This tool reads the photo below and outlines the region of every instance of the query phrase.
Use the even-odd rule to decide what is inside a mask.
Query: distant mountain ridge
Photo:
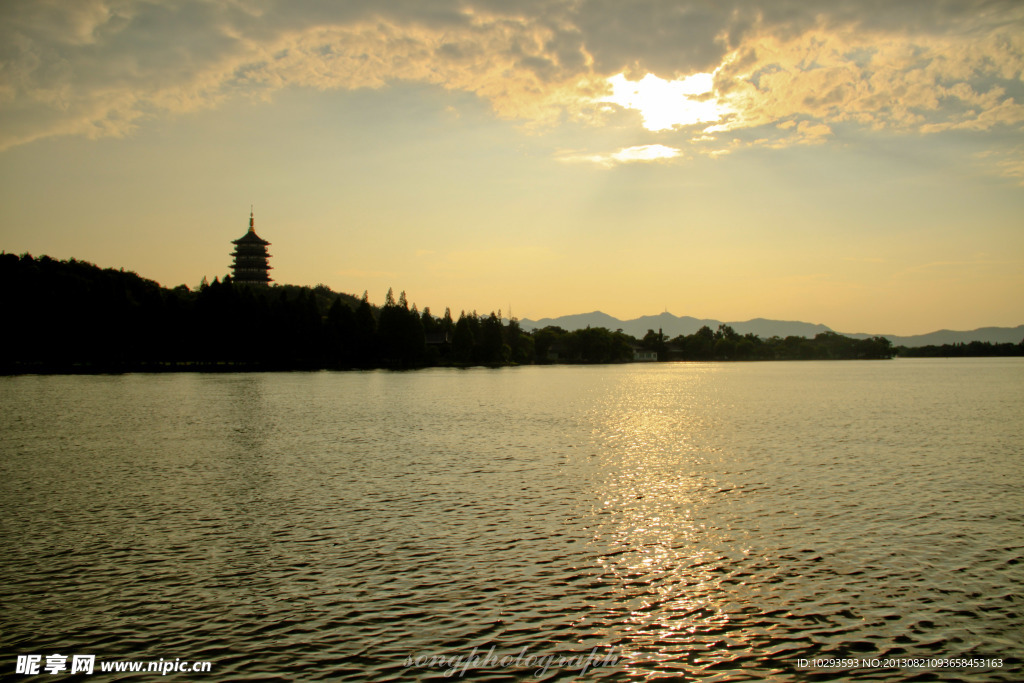
[[[700,319],[687,316],[676,316],[668,312],[624,321],[599,311],[588,313],[536,320],[524,319],[519,321],[523,330],[532,330],[550,326],[557,326],[569,331],[591,327],[601,327],[613,330],[619,329],[635,338],[642,338],[648,331],[661,329],[666,336],[670,338],[680,335],[691,335],[705,325],[715,331],[721,323],[728,325],[741,335],[752,333],[762,338],[797,336],[812,338],[820,333],[834,331],[825,325],[796,321],[785,321],[757,318],[746,321],[725,322],[713,319]],[[968,331],[941,330],[923,335],[901,336],[886,334],[840,333],[853,338],[861,339],[879,336],[889,339],[894,345],[911,347],[961,343],[976,341],[995,343],[1017,343],[1024,339],[1024,324],[1016,327],[986,327]]]
[[[706,325],[714,330],[724,322],[712,319],[700,319],[688,316],[679,317],[667,312],[652,316],[647,316],[625,321],[620,320],[600,311],[590,313],[562,316],[557,318],[545,318],[536,321],[525,319],[519,321],[523,330],[531,330],[553,325],[570,331],[587,327],[603,327],[613,330],[620,329],[624,332],[638,338],[643,337],[648,331],[661,329],[666,336],[691,335]],[[818,333],[831,331],[828,326],[795,321],[777,321],[758,318],[747,321],[739,322],[725,322],[741,335],[752,333],[765,338],[773,336],[802,336],[812,338]]]
[[[860,339],[876,336],[882,336],[888,338],[895,346],[915,347],[932,345],[939,346],[947,344],[969,343],[973,341],[986,342],[994,344],[1019,343],[1024,339],[1024,324],[1014,327],[985,327],[967,331],[941,330],[921,335],[907,336],[901,336],[885,334],[879,335],[872,335],[860,333],[848,334],[844,336]]]

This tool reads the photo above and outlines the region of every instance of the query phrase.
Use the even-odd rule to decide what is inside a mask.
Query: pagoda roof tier
[[[241,237],[231,242],[236,245],[243,244],[247,244],[270,245],[271,243],[261,238],[255,233],[254,226],[254,217],[251,211],[249,228],[246,234]]]
[[[271,244],[271,243],[261,238],[250,228],[248,232],[240,238],[232,241],[232,243],[237,245],[244,244],[256,244],[266,246]]]

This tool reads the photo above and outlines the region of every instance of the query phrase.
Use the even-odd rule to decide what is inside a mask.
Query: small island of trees
[[[456,317],[447,309],[439,316],[408,302],[404,292],[397,296],[389,289],[382,306],[372,305],[366,292],[359,298],[323,287],[239,285],[227,277],[191,289],[183,285],[170,289],[125,270],[103,269],[85,262],[0,253],[0,294],[7,332],[0,343],[0,372],[104,372],[180,370],[234,370],[339,369],[561,363],[618,363],[645,357],[660,360],[815,360],[892,358],[898,352],[886,338],[855,339],[827,331],[811,339],[796,337],[762,339],[753,334],[739,335],[728,324],[669,339],[652,329],[640,340],[618,330],[591,328],[569,331],[554,326],[526,332],[515,319],[503,320],[500,311],[484,315],[463,311]],[[1022,344],[996,351],[1022,353]],[[906,355],[929,355],[917,350],[898,349]]]

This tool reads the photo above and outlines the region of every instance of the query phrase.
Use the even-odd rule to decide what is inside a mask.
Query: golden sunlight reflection
[[[697,73],[680,80],[666,80],[649,73],[638,81],[629,81],[623,72],[607,79],[612,89],[612,94],[600,100],[639,111],[643,119],[644,127],[652,131],[668,130],[674,127],[719,121],[726,114],[726,109],[713,94],[713,75],[709,73]]]
[[[714,430],[717,399],[712,367],[678,366],[622,378],[628,384],[609,396],[608,403],[597,408],[595,423],[603,426],[594,433],[595,447],[602,456],[604,471],[590,500],[594,550],[599,571],[614,596],[612,609],[617,615],[617,633],[609,634],[628,660],[645,671],[678,665],[702,667],[701,652],[711,656],[743,601],[724,569],[750,551],[717,522],[712,509],[730,487],[714,480],[715,466],[707,466],[719,456],[707,438]]]

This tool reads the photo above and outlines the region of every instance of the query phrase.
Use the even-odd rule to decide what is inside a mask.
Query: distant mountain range
[[[941,330],[921,335],[907,336],[900,336],[887,334],[875,335],[859,333],[845,335],[851,337],[861,339],[876,336],[887,337],[895,346],[915,347],[933,345],[940,346],[945,344],[968,343],[974,341],[987,342],[995,344],[1010,343],[1016,344],[1021,342],[1024,337],[1024,325],[1013,327],[986,327],[968,331]]]
[[[624,332],[637,338],[642,338],[648,331],[661,329],[666,336],[670,338],[680,335],[691,335],[705,325],[715,331],[724,321],[673,315],[667,312],[624,321],[599,311],[537,320],[524,319],[519,321],[523,330],[533,330],[551,325],[560,327],[568,331],[590,327],[602,327],[612,330],[620,329]],[[1019,343],[1024,337],[1024,324],[1013,328],[1001,327],[987,327],[969,331],[942,330],[922,335],[904,336],[885,334],[840,333],[850,337],[860,339],[876,336],[887,337],[894,345],[911,347],[960,343],[975,341],[995,343]],[[825,325],[794,321],[784,321],[756,318],[751,320],[739,322],[724,322],[741,335],[752,333],[762,338],[797,336],[812,338],[819,333],[833,331]]]

